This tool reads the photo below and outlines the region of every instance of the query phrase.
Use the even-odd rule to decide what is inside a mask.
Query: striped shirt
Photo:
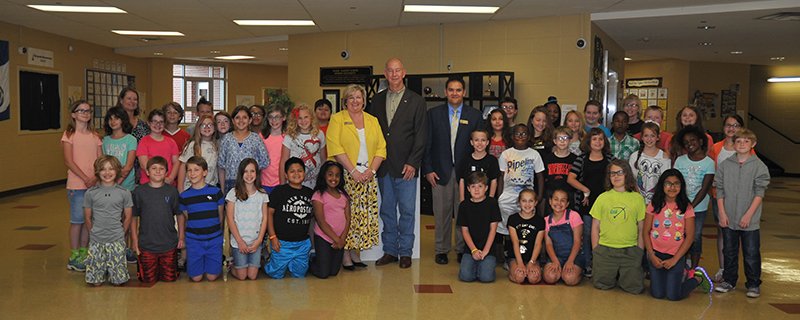
[[[224,198],[219,188],[207,185],[201,189],[189,188],[180,194],[180,210],[186,213],[188,218],[186,224],[186,237],[197,240],[209,240],[221,236],[222,234],[218,208],[224,204]]]

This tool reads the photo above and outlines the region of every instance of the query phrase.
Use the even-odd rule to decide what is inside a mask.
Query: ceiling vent
[[[762,20],[785,21],[800,21],[800,12],[779,12],[781,13],[777,13],[764,16],[755,19]]]

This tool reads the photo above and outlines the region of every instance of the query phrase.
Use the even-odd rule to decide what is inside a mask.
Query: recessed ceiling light
[[[633,59],[628,57],[624,57],[624,61],[632,61]]]
[[[279,47],[278,50],[281,51],[287,51],[290,49],[287,47]]]
[[[500,8],[495,6],[457,6],[435,5],[404,5],[404,12],[413,12],[436,13],[468,13],[489,14],[493,14]]]
[[[772,78],[768,78],[767,81],[772,83],[789,82],[800,82],[800,77],[770,77]]]
[[[713,44],[710,42],[699,42],[698,45],[703,46],[710,46]]]
[[[310,20],[233,20],[233,22],[239,25],[246,26],[313,26],[315,25],[314,21]]]
[[[28,7],[42,11],[53,12],[85,13],[128,13],[123,10],[116,7],[106,6],[75,6],[53,5],[27,5]]]
[[[181,33],[176,31],[146,31],[124,30],[112,30],[112,32],[118,34],[122,35],[145,36],[185,36]]]
[[[215,59],[226,60],[241,60],[252,59],[256,58],[254,56],[240,55],[231,55],[227,56],[221,56],[215,57]]]
[[[696,28],[703,30],[711,30],[716,28],[715,26],[705,25],[701,26],[699,26]]]
[[[161,52],[154,52],[153,55],[156,56],[162,56],[165,55]]]
[[[781,56],[777,56],[779,57],[770,57],[770,60],[773,61],[784,61],[785,59],[785,57]]]
[[[210,54],[218,54],[222,52],[218,50],[217,50],[212,50],[211,49]]]
[[[731,51],[730,54],[735,55],[740,55],[744,53],[741,51]]]

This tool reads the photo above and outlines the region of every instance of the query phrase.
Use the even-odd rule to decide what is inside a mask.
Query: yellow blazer
[[[355,166],[357,161],[360,145],[357,129],[354,124],[347,110],[343,110],[331,116],[326,136],[327,150],[329,159],[333,159],[335,155],[343,154],[347,155],[352,165]],[[375,156],[381,157],[385,159],[387,155],[386,144],[379,122],[375,117],[363,111],[365,133],[369,163],[371,164]]]

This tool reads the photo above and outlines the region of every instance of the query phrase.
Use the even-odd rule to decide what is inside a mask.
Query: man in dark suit
[[[447,81],[446,86],[447,103],[428,110],[428,128],[426,150],[423,159],[423,173],[432,187],[433,205],[435,221],[435,238],[436,264],[448,264],[448,259],[447,255],[452,245],[452,227],[453,219],[457,217],[459,204],[458,187],[458,179],[455,172],[473,151],[470,141],[471,132],[482,126],[483,121],[481,112],[463,103],[463,99],[465,92],[465,85],[463,80],[459,78],[452,78]],[[464,241],[461,232],[456,230],[456,250],[459,255],[464,253]]]
[[[384,255],[375,262],[377,267],[399,261],[400,268],[407,268],[411,266],[411,259],[415,237],[415,225],[417,182],[417,170],[420,166],[424,150],[427,127],[426,118],[427,107],[424,100],[421,96],[405,87],[404,80],[406,72],[400,59],[392,58],[386,62],[384,73],[389,85],[387,89],[374,96],[367,111],[378,119],[386,141],[387,156],[377,172],[379,188],[381,193],[380,216],[383,223],[382,238]]]

